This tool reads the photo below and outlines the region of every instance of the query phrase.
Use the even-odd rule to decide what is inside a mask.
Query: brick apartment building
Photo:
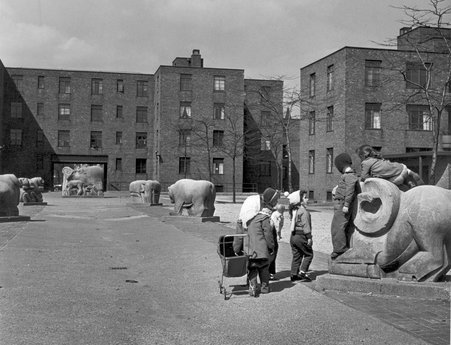
[[[242,69],[205,68],[199,50],[193,50],[191,57],[176,57],[171,66],[160,66],[154,74],[101,72],[4,67],[0,61],[0,112],[2,116],[0,131],[0,174],[13,173],[19,177],[43,176],[47,189],[62,181],[62,167],[78,164],[102,164],[105,169],[105,189],[127,189],[130,182],[137,179],[155,179],[160,181],[164,188],[181,178],[210,179],[215,183],[219,191],[231,191],[234,174],[237,190],[261,191],[268,186],[278,186],[276,178],[271,172],[274,168],[275,157],[271,158],[269,178],[266,170],[262,177],[248,174],[244,169],[243,156],[239,155],[234,159],[224,147],[230,144],[234,132],[243,135],[244,116],[255,116],[255,123],[260,123],[261,112],[258,104],[250,104],[246,92],[248,85],[255,90],[265,89],[274,100],[282,104],[282,93],[283,85],[281,81],[245,79]],[[253,114],[244,109],[249,107],[254,108]],[[261,162],[251,162],[251,166],[259,166]]]
[[[360,173],[360,160],[354,151],[361,145],[368,144],[380,150],[385,158],[403,163],[416,172],[428,183],[428,173],[431,162],[433,138],[432,133],[432,122],[422,114],[427,103],[419,98],[411,97],[415,90],[411,83],[404,79],[400,71],[407,71],[408,80],[423,82],[425,71],[416,54],[406,43],[414,39],[425,44],[421,49],[427,51],[426,62],[438,67],[432,69],[432,82],[441,82],[445,76],[440,66],[446,66],[448,55],[442,46],[438,45],[431,28],[418,28],[411,31],[402,29],[397,41],[397,49],[380,49],[353,47],[345,47],[301,69],[300,74],[302,99],[306,101],[300,133],[300,187],[309,191],[311,199],[322,201],[331,199],[331,191],[338,181],[339,173],[334,166],[334,157],[345,151],[352,156],[355,170]],[[445,141],[451,132],[451,110],[448,106],[442,117],[441,128],[443,132],[440,142],[436,170],[436,175],[438,179],[451,161],[450,145]],[[449,28],[447,34],[451,36]]]

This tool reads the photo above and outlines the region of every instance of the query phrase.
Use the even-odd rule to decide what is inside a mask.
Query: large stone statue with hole
[[[369,178],[362,185],[362,192],[358,196],[358,210],[354,222],[356,228],[352,237],[352,248],[334,260],[330,261],[329,268],[329,273],[334,274],[373,278],[394,278],[411,281],[442,281],[451,267],[451,191],[437,186],[425,185],[416,187],[405,192],[401,192],[394,184],[385,180],[376,178]]]
[[[35,205],[37,204],[42,205],[46,205],[47,203],[43,201],[43,197],[42,192],[44,189],[44,181],[42,177],[24,178],[22,177],[18,179],[21,186],[20,191],[20,201],[25,205]]]
[[[62,196],[95,197],[104,197],[103,188],[104,170],[102,166],[98,165],[88,166],[90,165],[82,165],[75,168],[65,167],[62,169],[63,175]]]

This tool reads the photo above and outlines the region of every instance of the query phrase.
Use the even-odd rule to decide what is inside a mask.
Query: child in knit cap
[[[333,251],[331,254],[331,259],[335,259],[349,249],[351,236],[354,229],[352,219],[354,202],[359,191],[360,190],[359,179],[352,167],[352,160],[348,153],[342,153],[336,157],[334,162],[336,167],[342,174],[335,190],[334,201],[334,214],[331,225],[331,234],[333,247]]]

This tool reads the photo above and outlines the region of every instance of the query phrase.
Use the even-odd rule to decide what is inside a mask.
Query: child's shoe
[[[311,282],[311,278],[307,275],[308,274],[304,272],[300,272],[299,277],[301,281],[307,282]]]
[[[265,283],[262,283],[261,289],[261,293],[263,294],[267,294],[271,291],[270,290],[269,284]]]

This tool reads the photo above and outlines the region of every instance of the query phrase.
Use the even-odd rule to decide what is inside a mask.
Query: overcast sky
[[[405,3],[411,5],[428,3],[426,0],[0,0],[0,58],[6,67],[20,67],[150,73],[154,73],[160,65],[170,65],[176,56],[190,56],[193,49],[200,49],[206,67],[219,67],[245,69],[245,78],[268,78],[285,76],[291,86],[299,84],[299,69],[345,46],[380,47],[375,42],[382,42],[397,36],[402,25],[399,21],[404,18],[402,11],[390,7]]]

